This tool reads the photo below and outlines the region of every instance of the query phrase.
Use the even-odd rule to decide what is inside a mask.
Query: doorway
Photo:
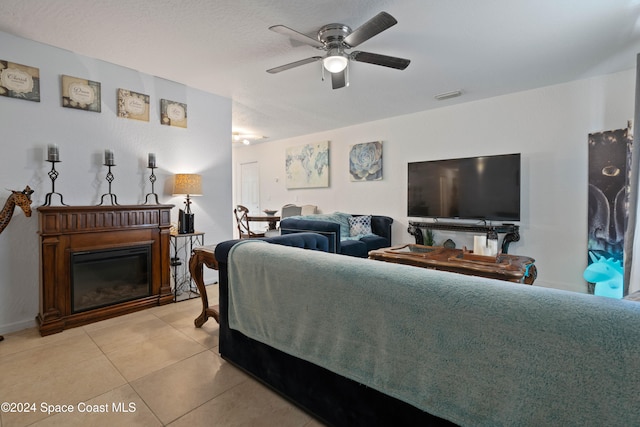
[[[254,213],[260,213],[259,174],[259,166],[258,162],[240,163],[240,183],[239,187],[238,200],[237,204],[240,204],[248,208],[249,212]]]

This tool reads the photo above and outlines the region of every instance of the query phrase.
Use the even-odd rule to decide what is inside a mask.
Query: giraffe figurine
[[[24,212],[26,217],[30,217],[32,212],[31,207],[31,195],[34,191],[27,185],[22,192],[11,190],[12,194],[6,201],[4,206],[0,212],[0,234],[6,228],[13,215],[15,206],[19,206]],[[4,337],[0,335],[0,341],[4,341]]]
[[[31,207],[31,195],[34,191],[27,185],[23,191],[19,191],[9,190],[13,193],[6,201],[4,206],[0,212],[0,234],[6,228],[13,215],[15,206],[19,206],[24,212],[26,217],[30,217],[32,212]]]

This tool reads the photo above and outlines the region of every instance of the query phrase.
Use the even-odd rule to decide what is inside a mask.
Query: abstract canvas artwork
[[[588,263],[591,269],[591,264],[603,260],[609,260],[622,266],[624,258],[624,240],[628,215],[628,191],[633,137],[630,128],[589,134],[588,140],[588,179]],[[589,288],[589,292],[593,294],[593,289]],[[618,297],[622,297],[622,289]]]
[[[349,169],[351,181],[376,181],[382,179],[383,166],[382,149],[382,142],[377,141],[375,142],[362,143],[351,146],[349,157]]]
[[[286,151],[286,185],[288,189],[303,188],[317,188],[329,186],[329,141],[288,148]]]

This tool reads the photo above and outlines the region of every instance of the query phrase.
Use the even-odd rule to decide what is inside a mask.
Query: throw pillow
[[[356,216],[349,218],[350,232],[350,236],[357,236],[361,235],[372,234],[371,223],[371,215],[365,215],[361,216]]]

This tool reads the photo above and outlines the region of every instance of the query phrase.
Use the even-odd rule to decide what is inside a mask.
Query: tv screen
[[[512,154],[430,161],[414,162],[408,164],[408,217],[473,219],[508,221],[520,221],[520,154]]]

